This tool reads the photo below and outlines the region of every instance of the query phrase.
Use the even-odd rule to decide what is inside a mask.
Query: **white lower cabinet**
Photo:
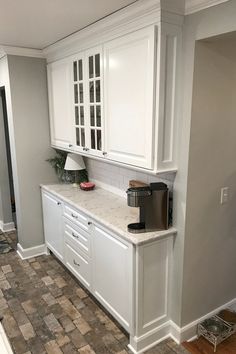
[[[45,242],[48,248],[62,261],[64,261],[64,241],[62,223],[62,202],[57,198],[47,193],[43,192],[42,196],[43,214],[45,240]]]
[[[93,279],[93,290],[96,297],[123,326],[129,333],[131,330],[132,298],[132,251],[133,253],[132,245],[125,242],[124,241],[113,236],[95,224],[93,230],[93,264],[94,268]]]
[[[169,302],[169,285],[173,235],[156,240],[151,240],[143,244],[135,245],[125,240],[93,220],[83,212],[43,191],[42,195],[45,237],[46,245],[65,265],[74,275],[126,330],[130,336],[130,347],[134,353],[141,353],[153,344],[167,337],[170,333]]]

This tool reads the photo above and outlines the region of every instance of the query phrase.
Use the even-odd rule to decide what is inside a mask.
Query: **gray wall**
[[[213,116],[208,117],[208,113],[214,114],[213,111],[205,113],[205,119],[203,123],[201,118],[195,116],[196,103],[192,100],[193,96],[193,79],[198,75],[194,76],[195,48],[196,40],[202,39],[228,32],[236,31],[235,15],[236,11],[236,2],[232,0],[225,3],[185,17],[183,35],[182,98],[183,102],[182,111],[182,119],[180,123],[179,150],[179,158],[178,171],[174,184],[174,223],[178,230],[174,246],[171,301],[172,301],[171,318],[177,325],[182,326],[199,318],[230,299],[236,296],[234,283],[230,285],[228,281],[223,282],[223,286],[227,283],[227,290],[222,288],[218,281],[219,296],[215,296],[216,286],[212,282],[212,277],[222,279],[234,263],[232,252],[227,255],[230,245],[235,247],[232,234],[228,232],[233,230],[235,225],[231,213],[227,213],[226,209],[234,206],[232,200],[226,208],[219,208],[219,192],[220,184],[229,185],[233,194],[233,175],[231,180],[225,175],[221,175],[221,184],[218,180],[214,185],[215,177],[218,173],[212,153],[216,148],[214,140],[210,139],[201,142],[200,137],[205,134],[204,129],[207,129],[207,133],[214,137],[214,129],[219,129],[224,129],[224,114],[217,122],[216,128],[213,123]],[[225,212],[222,225],[218,232],[224,230],[227,234],[226,239],[230,243],[224,244],[221,236],[217,233],[216,237],[212,237],[212,229],[209,235],[211,242],[204,242],[208,229],[207,222],[212,219],[211,207],[220,209],[214,216],[221,218],[221,213]],[[214,199],[209,196],[208,205],[203,194],[198,198],[199,192],[198,187],[201,180],[210,187],[209,194],[214,189]],[[202,158],[201,154],[209,157],[207,163],[201,163],[197,160]],[[202,256],[202,251],[204,256],[208,255],[207,270],[201,264],[207,265]],[[201,220],[196,224],[196,214],[201,210]],[[208,164],[213,164],[210,177],[208,171]],[[203,144],[202,152],[197,155],[198,147]],[[205,271],[203,278],[197,275],[199,265],[202,276]],[[230,270],[232,280],[235,267]],[[212,101],[220,100],[217,95]],[[225,96],[222,104],[227,105]],[[194,137],[199,137],[198,146],[196,141]],[[209,84],[205,83],[208,89],[212,89]],[[205,101],[203,110],[208,107]],[[216,155],[221,153],[218,147]],[[220,132],[216,130],[217,139]],[[198,119],[200,119],[199,128],[197,125]],[[224,97],[225,93],[223,89],[221,93]],[[203,251],[203,247],[207,247],[207,251]],[[194,223],[194,229],[189,226]],[[206,225],[200,227],[201,222]],[[191,142],[190,139],[190,126],[191,128]],[[230,164],[235,163],[230,159]],[[193,119],[193,123],[191,127],[191,119]],[[205,122],[209,119],[209,125]],[[226,228],[226,222],[230,223]],[[224,270],[220,270],[223,264]],[[213,143],[213,150],[210,148]],[[213,267],[217,264],[217,269]],[[206,287],[208,281],[210,285]],[[214,187],[210,186],[213,182]],[[231,134],[228,139],[232,138]],[[226,249],[221,252],[222,248]],[[207,219],[204,215],[208,215]]]
[[[39,245],[44,243],[41,203],[39,183],[46,183],[55,182],[57,179],[54,172],[49,164],[45,160],[53,154],[50,147],[46,74],[46,63],[44,59],[32,58],[16,56],[8,56],[7,59],[3,58],[0,63],[0,81],[1,86],[6,86],[6,93],[10,138],[14,185],[18,226],[18,241],[23,248],[27,248]]]
[[[219,40],[212,43],[196,43],[195,62],[190,145],[188,179],[187,208],[185,238],[185,251],[184,264],[182,324],[186,324],[193,320],[202,316],[236,297],[236,284],[235,280],[236,260],[235,252],[236,248],[236,239],[235,235],[236,227],[236,163],[235,159],[236,143],[236,59],[235,40],[227,45]],[[220,204],[220,188],[224,186],[230,187],[230,201],[226,204]]]
[[[10,196],[9,177],[8,173],[7,156],[6,149],[5,140],[4,121],[3,118],[2,99],[0,95],[0,221],[4,224],[6,224],[12,222],[11,203]]]

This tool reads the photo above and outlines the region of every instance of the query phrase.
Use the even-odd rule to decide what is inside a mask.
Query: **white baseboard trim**
[[[186,325],[181,328],[176,323],[171,320],[168,321],[156,328],[139,337],[134,336],[130,336],[130,343],[128,346],[131,351],[135,354],[140,354],[151,348],[161,342],[167,338],[172,338],[178,345],[185,341],[190,341],[196,339],[197,329],[197,324],[221,311],[222,309],[231,307],[236,306],[236,297],[230,301],[217,308],[203,316],[192,322]]]
[[[177,325],[176,324],[176,323],[171,320],[170,323],[170,337],[178,344],[182,343],[181,342],[181,328]]]
[[[7,337],[5,333],[4,329],[1,323],[0,324],[0,350],[1,354],[13,354],[13,352]]]
[[[222,305],[210,312],[205,315],[186,325],[181,328],[172,321],[170,321],[170,335],[172,338],[174,340],[179,344],[183,342],[184,341],[189,341],[193,340],[196,336],[197,329],[197,325],[206,319],[216,314],[222,310],[223,309],[236,305],[236,297],[228,302]]]
[[[18,254],[23,260],[26,259],[34,257],[45,254],[47,254],[47,248],[45,244],[44,244],[37,246],[25,249],[18,243],[17,246],[17,252]]]
[[[139,354],[143,353],[154,346],[166,339],[170,336],[169,331],[170,333],[170,321],[167,321],[158,327],[154,329],[139,337],[134,337],[130,336],[130,343],[128,346],[131,351],[135,354]]]
[[[4,232],[14,231],[15,230],[15,226],[14,222],[4,223],[2,223],[4,222],[0,220],[0,230]]]

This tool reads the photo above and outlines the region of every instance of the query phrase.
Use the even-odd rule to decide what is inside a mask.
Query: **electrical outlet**
[[[220,199],[220,203],[223,204],[227,203],[229,198],[229,187],[222,187],[221,190]]]

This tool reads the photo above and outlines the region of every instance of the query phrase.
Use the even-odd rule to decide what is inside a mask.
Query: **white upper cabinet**
[[[105,113],[105,146],[106,158],[116,161],[148,169],[152,169],[153,165],[154,107],[154,71],[155,49],[155,27],[151,26],[137,31],[109,42],[104,45],[104,50],[105,68],[104,73],[105,93],[104,97]]]
[[[48,67],[52,146],[102,159],[106,161],[157,173],[177,170],[178,121],[181,115],[181,64],[183,15],[181,11],[183,1],[166,1],[155,0],[151,1],[138,1],[126,8],[110,16],[47,48],[45,52],[49,61],[55,61]],[[61,59],[67,57],[65,61]]]
[[[68,59],[64,60],[65,59],[49,64],[47,68],[48,80],[48,90],[49,100],[50,120],[51,142],[53,147],[56,147],[64,149],[72,149],[72,123],[71,114],[72,110],[71,101],[71,85],[70,62]]]
[[[102,156],[103,140],[103,108],[102,104],[103,100],[103,72],[102,49],[98,47],[76,55],[71,62],[71,70],[73,67],[73,85],[73,95],[74,120],[73,127],[74,135],[73,142],[74,150],[84,153],[91,154],[97,156]]]

